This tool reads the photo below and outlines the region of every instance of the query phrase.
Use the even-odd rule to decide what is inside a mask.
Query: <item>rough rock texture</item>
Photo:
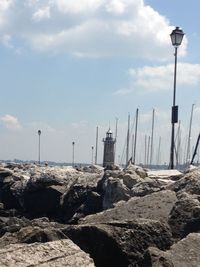
[[[142,179],[144,180],[134,185],[131,190],[131,196],[144,196],[152,193],[157,192],[164,189],[165,184],[162,182],[156,179],[155,179],[145,178],[147,179]]]
[[[93,260],[84,252],[70,240],[62,240],[58,241],[49,242],[44,244],[36,243],[28,245],[24,244],[20,244],[10,245],[4,248],[0,249],[0,266],[2,267],[6,266],[13,267],[29,267],[27,266],[50,267],[68,267],[94,267]]]
[[[97,214],[86,216],[85,218],[81,219],[79,223],[106,223],[115,220],[131,220],[139,218],[151,219],[155,220],[159,220],[167,222],[170,212],[175,203],[176,203],[177,199],[175,192],[169,190],[166,190],[158,192],[139,198],[132,198],[126,202],[119,202],[116,207],[112,209],[106,210]]]
[[[189,234],[186,238],[173,245],[169,250],[165,252],[160,250],[156,248],[149,248],[145,256],[144,262],[139,265],[142,267],[196,267],[200,266],[200,255],[199,251],[200,243],[200,234],[196,234],[192,233],[194,234]]]
[[[198,168],[196,168],[190,171],[182,178],[174,183],[175,184],[169,185],[169,189],[173,190],[176,192],[185,192],[187,193],[200,195],[200,167]]]
[[[177,238],[181,238],[185,237],[188,233],[200,231],[200,203],[198,199],[195,195],[191,195],[186,193],[183,193],[178,195],[179,199],[178,200],[174,205],[170,213],[168,222],[171,228],[174,237]]]
[[[65,234],[83,250],[91,255],[94,260],[96,267],[128,267],[135,266],[136,263],[142,260],[144,251],[150,246],[155,246],[161,249],[167,249],[171,244],[171,234],[168,227],[164,224],[157,221],[140,219],[140,220],[125,222],[112,222],[108,224],[69,226],[63,230]]]

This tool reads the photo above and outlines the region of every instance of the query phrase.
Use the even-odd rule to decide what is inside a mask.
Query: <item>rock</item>
[[[23,196],[24,202],[24,207],[25,213],[32,217],[32,218],[42,216],[57,217],[60,211],[60,201],[62,194],[62,190],[60,190],[60,187],[53,186],[49,186],[36,190],[32,191],[28,190],[24,190]]]
[[[165,188],[164,184],[160,181],[155,179],[145,178],[143,181],[136,184],[132,187],[131,192],[131,196],[143,196],[157,192],[164,189]]]
[[[189,234],[188,236],[172,246],[169,250],[165,252],[160,250],[157,248],[149,248],[145,255],[143,262],[138,266],[145,267],[195,267],[199,266],[200,260],[199,248],[200,246],[200,235],[199,233],[197,234]]]
[[[119,201],[123,200],[127,201],[130,197],[130,190],[126,187],[121,179],[117,178],[110,177],[104,182],[103,189],[103,209],[106,209],[114,207],[114,205],[113,204]]]
[[[168,188],[175,191],[176,192],[187,192],[187,193],[200,195],[200,166],[199,168],[195,168],[195,169],[189,172],[182,178],[174,183],[175,184],[169,185],[169,187]]]
[[[168,227],[164,224],[158,221],[138,219],[134,221],[111,222],[107,224],[80,225],[76,226],[68,226],[63,230],[65,234],[83,250],[91,255],[95,263],[96,267],[120,267],[135,266],[143,258],[143,254],[149,246],[155,246],[161,249],[167,249],[171,244],[171,235]]]
[[[131,164],[130,164],[123,170],[127,173],[133,174],[136,173],[139,177],[143,178],[147,177],[147,171],[143,168],[142,167]]]
[[[125,174],[122,178],[124,185],[129,189],[130,189],[136,184],[142,181],[141,180],[141,179],[139,175],[135,173],[131,174]]]
[[[120,202],[116,207],[112,209],[106,210],[97,214],[86,216],[85,218],[81,219],[79,223],[83,224],[90,223],[88,224],[95,223],[106,223],[115,220],[131,220],[141,218],[147,219],[158,220],[165,222],[168,222],[168,217],[174,204],[176,203],[177,199],[175,192],[168,190],[157,192],[143,197],[137,198],[132,198],[125,202]]]
[[[80,248],[71,241],[67,239],[63,240],[55,241],[43,244],[37,243],[26,245],[28,244],[16,244],[7,246],[4,248],[0,249],[0,266],[5,267],[5,266],[14,267],[18,266],[23,267],[34,266],[63,267],[94,267],[93,260],[89,256],[89,255],[84,252],[80,250]]]
[[[188,234],[192,232],[196,232],[200,231],[200,203],[198,199],[191,195],[186,193],[179,194],[179,199],[174,205],[170,213],[168,222],[171,228],[174,237],[177,238],[182,238],[186,236]]]

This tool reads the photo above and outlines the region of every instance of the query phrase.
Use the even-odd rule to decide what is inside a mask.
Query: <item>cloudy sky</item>
[[[179,113],[182,147],[182,158],[186,149],[189,122],[192,107],[194,103],[191,145],[191,153],[200,129],[200,58],[199,45],[200,41],[199,18],[200,3],[196,0],[187,1],[133,0],[0,0],[0,92],[1,96],[0,115],[0,159],[38,160],[38,129],[42,130],[41,139],[41,159],[63,162],[72,162],[72,141],[75,141],[75,162],[91,162],[92,152],[91,147],[95,145],[96,126],[99,126],[99,143],[98,162],[102,163],[102,141],[109,124],[114,132],[116,118],[118,118],[118,139],[116,160],[123,158],[123,153],[127,127],[127,117],[130,112],[132,128],[134,129],[135,115],[136,109],[139,108],[139,120],[137,162],[144,162],[144,147],[145,139],[151,134],[152,110],[155,109],[154,154],[153,161],[157,162],[158,144],[161,136],[161,162],[169,162],[169,148],[171,127],[170,118],[173,90],[174,52],[169,35],[176,25],[181,27],[185,34],[183,42],[178,51],[177,90],[176,100],[179,107]]]

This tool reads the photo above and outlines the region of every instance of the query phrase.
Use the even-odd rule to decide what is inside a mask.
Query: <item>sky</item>
[[[176,25],[182,28],[185,34],[182,44],[178,49],[176,103],[179,107],[179,112],[181,144],[181,156],[184,161],[187,148],[189,126],[192,107],[194,103],[190,144],[191,155],[200,130],[200,54],[199,49],[200,39],[199,18],[200,2],[196,0],[188,1],[131,0],[0,0],[0,93],[1,97],[0,114],[0,159],[5,160],[9,159],[38,160],[38,130],[41,130],[40,142],[41,146],[41,160],[47,161],[66,162],[70,163],[72,159],[72,142],[75,142],[75,162],[86,163],[92,163],[92,146],[95,146],[96,130],[97,125],[99,130],[98,151],[98,163],[102,163],[103,155],[103,139],[109,126],[115,135],[116,120],[118,123],[118,129],[116,151],[116,163],[124,161],[124,149],[127,131],[127,116],[131,115],[131,137],[134,133],[136,108],[139,108],[138,131],[138,138],[136,154],[136,163],[144,162],[144,154],[145,142],[151,134],[153,108],[155,112],[154,136],[153,145],[153,163],[169,163],[171,127],[171,111],[173,92],[174,62],[174,48],[171,43],[170,34]],[[159,145],[160,140],[160,157],[158,157]],[[130,155],[132,148],[130,144]]]

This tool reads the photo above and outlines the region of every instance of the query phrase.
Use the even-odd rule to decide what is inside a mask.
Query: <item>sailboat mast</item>
[[[151,139],[151,143],[150,158],[150,165],[152,165],[153,153],[153,145],[154,131],[154,123],[155,109],[153,109],[152,118],[152,126]]]
[[[139,110],[137,107],[136,111],[136,115],[135,130],[135,139],[134,144],[133,159],[133,164],[135,164],[136,153],[137,141],[137,135],[138,121],[138,116]]]
[[[130,134],[130,114],[128,114],[128,125],[127,136],[127,140],[126,155],[126,165],[128,165],[129,157],[129,148]]]
[[[187,162],[185,163],[189,163],[190,161],[190,147],[191,143],[190,145],[191,141],[190,143],[191,139],[191,130],[192,124],[193,114],[194,104],[192,104],[192,108],[191,112],[190,123],[189,130],[188,139],[187,152],[187,156],[186,160]]]
[[[95,165],[97,165],[97,160],[98,146],[98,125],[96,128],[96,141],[95,154]]]

